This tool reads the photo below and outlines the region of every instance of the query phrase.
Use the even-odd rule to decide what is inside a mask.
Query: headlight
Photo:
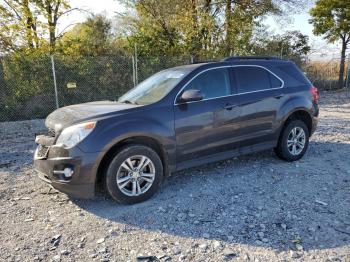
[[[56,145],[62,146],[67,149],[74,147],[76,145],[88,136],[93,130],[96,124],[96,122],[88,122],[80,124],[79,124],[65,128],[59,136],[57,140]]]

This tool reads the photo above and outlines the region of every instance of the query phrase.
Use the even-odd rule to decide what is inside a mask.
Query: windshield
[[[170,69],[162,71],[154,75],[147,79],[125,94],[119,98],[118,102],[127,103],[138,104],[142,105],[154,103],[160,100],[166,96],[184,77],[191,69],[180,68],[178,69]]]

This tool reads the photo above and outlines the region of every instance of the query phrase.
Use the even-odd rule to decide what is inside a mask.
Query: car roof
[[[191,69],[193,70],[201,68],[201,67],[205,68],[218,67],[220,66],[249,65],[269,66],[274,65],[282,65],[294,63],[292,62],[287,60],[277,59],[262,59],[258,58],[240,59],[236,58],[238,59],[229,60],[225,61],[225,60],[220,61],[206,62],[197,63],[179,66],[175,67],[177,69]]]

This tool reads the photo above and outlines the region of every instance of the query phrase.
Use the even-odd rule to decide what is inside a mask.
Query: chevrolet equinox
[[[100,101],[69,106],[56,110],[47,117],[45,124],[48,129],[47,133],[36,136],[37,149],[34,158],[34,164],[40,178],[56,189],[76,197],[89,198],[94,196],[97,182],[102,181],[108,194],[118,202],[129,204],[140,202],[150,198],[157,190],[165,177],[173,172],[187,168],[240,155],[273,148],[279,158],[289,161],[299,160],[305,153],[308,147],[309,138],[316,129],[318,113],[318,91],[293,62],[267,57],[230,57],[218,62],[185,65],[165,70],[150,77],[125,94],[116,101]]]

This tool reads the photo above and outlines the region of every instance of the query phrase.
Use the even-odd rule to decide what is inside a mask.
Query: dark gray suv
[[[121,97],[118,101],[102,101],[64,107],[53,112],[46,119],[47,133],[36,137],[35,167],[41,178],[55,188],[72,196],[86,198],[94,196],[97,182],[102,181],[111,197],[121,203],[134,203],[146,200],[156,192],[164,178],[175,171],[244,154],[273,148],[279,158],[289,161],[299,160],[308,149],[309,138],[316,129],[318,114],[318,91],[293,62],[267,57],[231,57],[219,62],[186,65],[165,70],[152,76]]]

